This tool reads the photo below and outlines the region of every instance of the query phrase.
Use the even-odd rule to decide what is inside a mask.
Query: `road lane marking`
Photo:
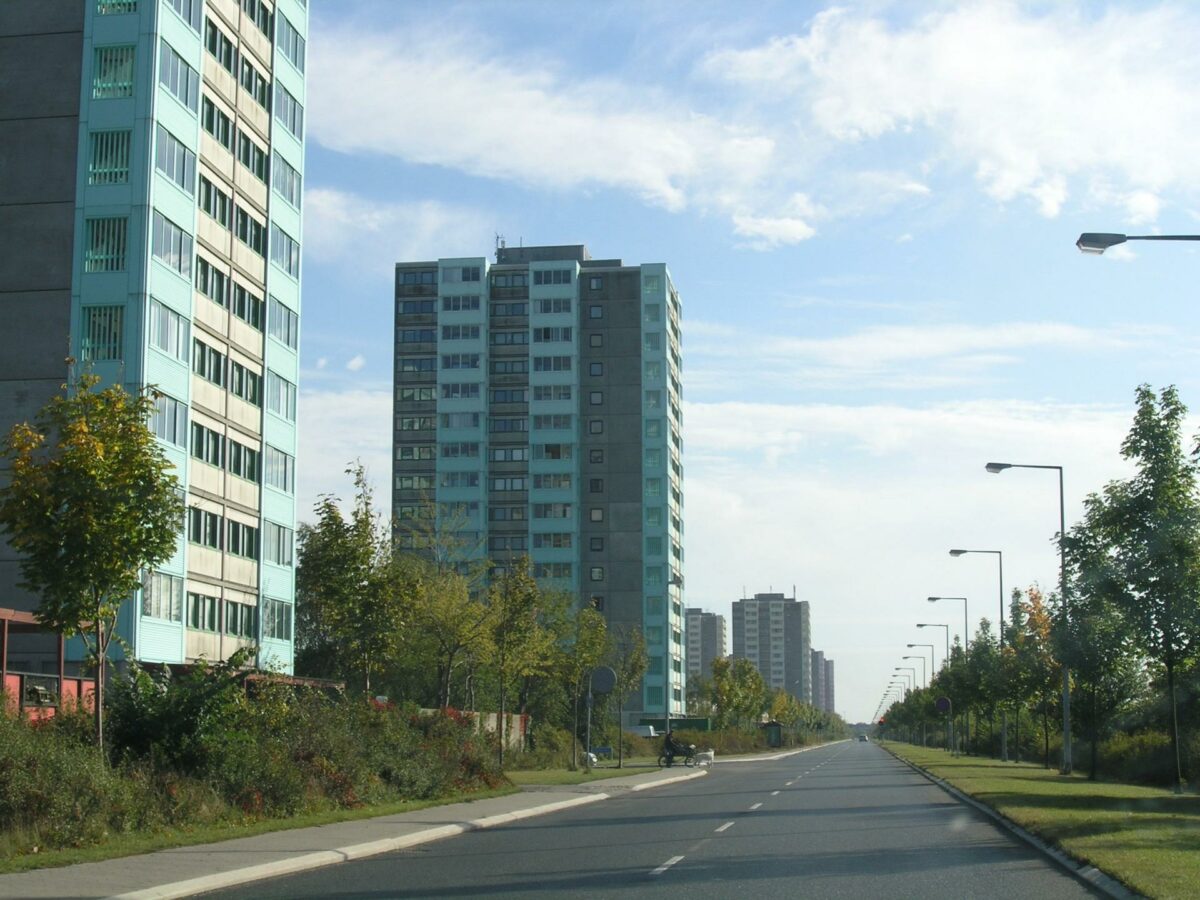
[[[680,861],[685,858],[682,856],[674,856],[666,861],[665,863],[650,872],[651,875],[657,875],[661,874]]]
[[[714,830],[718,833],[723,832],[735,824],[734,821],[728,821]]]
[[[756,810],[762,806],[761,802],[752,805],[752,806],[748,808],[753,811],[754,810]]]
[[[771,796],[778,796],[781,792],[780,790],[776,790],[771,793]]]

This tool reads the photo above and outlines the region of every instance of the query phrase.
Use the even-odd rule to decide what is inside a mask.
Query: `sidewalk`
[[[263,834],[216,843],[171,849],[143,855],[0,876],[0,898],[121,898],[125,900],[166,900],[394,851],[466,832],[603,800],[625,792],[637,791],[704,776],[707,769],[680,771],[676,769],[653,771],[570,786],[543,787],[506,796],[439,806],[408,813]]]

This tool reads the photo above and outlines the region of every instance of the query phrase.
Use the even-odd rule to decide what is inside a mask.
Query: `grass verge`
[[[886,741],[887,749],[982,802],[1076,858],[1092,864],[1143,895],[1156,898],[1195,897],[1200,878],[1200,796],[1175,794],[1163,789],[1106,782],[1092,782],[1081,776],[1065,776],[1032,764],[1005,763],[977,757],[952,757],[943,751]]]
[[[208,825],[192,829],[166,828],[154,831],[112,835],[102,844],[84,847],[52,850],[41,853],[5,858],[2,840],[0,835],[0,874],[8,874],[36,869],[99,861],[147,853],[163,849],[217,842],[272,832],[296,829],[408,812],[426,808],[511,794],[520,789],[515,786],[457,794],[433,800],[406,801],[349,809],[332,810],[283,818],[269,818],[249,821],[243,824]]]
[[[572,785],[625,776],[643,774],[649,769],[657,769],[657,761],[648,757],[625,758],[622,768],[616,768],[616,763],[599,765],[590,771],[581,768],[576,770],[560,769],[526,770],[514,770],[504,773],[514,784],[522,786],[533,785]],[[685,768],[680,764],[679,769]]]

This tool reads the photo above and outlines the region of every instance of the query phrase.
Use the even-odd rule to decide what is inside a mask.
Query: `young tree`
[[[20,557],[23,586],[41,596],[37,616],[43,625],[69,636],[79,635],[96,665],[95,730],[97,744],[103,748],[104,681],[109,648],[121,606],[141,586],[144,573],[175,555],[185,509],[178,480],[148,425],[158,396],[151,387],[132,395],[118,385],[99,390],[100,377],[85,372],[41,410],[35,424],[23,423],[13,426],[3,443],[3,452],[10,465],[11,481],[0,489],[0,524]]]
[[[1058,699],[1061,682],[1061,662],[1055,655],[1052,616],[1038,587],[1032,586],[1026,591],[1026,600],[1023,606],[1025,630],[1025,638],[1020,644],[1019,659],[1030,695],[1040,709],[1043,735],[1043,763],[1046,768],[1050,767],[1049,737],[1050,733],[1050,713]]]
[[[492,608],[470,594],[467,579],[453,571],[426,564],[421,566],[422,574],[412,596],[407,643],[414,650],[423,650],[434,657],[437,678],[437,704],[441,709],[450,706],[452,681],[457,668],[462,662],[486,656],[491,651]]]
[[[572,766],[577,765],[576,749],[581,735],[579,724],[579,703],[591,671],[602,662],[609,646],[606,624],[603,615],[590,604],[575,610],[566,640],[560,648],[561,658],[561,669],[571,687],[573,706],[573,732],[575,739],[572,744]]]
[[[750,660],[742,658],[733,660],[722,658],[713,661],[713,704],[715,708],[715,724],[718,730],[732,725],[739,728],[745,719],[754,719],[763,711],[768,699],[768,691],[764,679]]]
[[[643,635],[639,627],[620,624],[608,627],[609,643],[607,661],[616,674],[616,687],[608,699],[610,703],[615,702],[617,706],[618,735],[622,735],[624,727],[623,714],[625,703],[630,694],[640,690],[643,678],[648,668],[648,655]],[[623,765],[623,739],[618,739],[618,766]]]
[[[365,693],[370,694],[372,676],[382,671],[399,646],[406,603],[415,588],[414,572],[392,557],[389,540],[373,507],[373,494],[361,462],[346,470],[354,477],[355,501],[349,518],[344,517],[335,498],[326,494],[314,506],[318,524],[304,531],[297,572],[297,592],[301,623],[319,623],[326,639],[336,648],[336,664],[342,672],[360,679]]]
[[[1133,425],[1121,448],[1122,456],[1136,464],[1137,472],[1131,479],[1111,482],[1099,497],[1088,498],[1087,522],[1107,548],[1103,589],[1123,616],[1140,648],[1165,669],[1171,740],[1174,753],[1177,786],[1183,783],[1176,691],[1177,673],[1200,650],[1200,491],[1197,484],[1198,464],[1195,453],[1188,455],[1182,447],[1182,429],[1187,410],[1173,385],[1156,395],[1148,385],[1140,385],[1136,393],[1136,411]]]

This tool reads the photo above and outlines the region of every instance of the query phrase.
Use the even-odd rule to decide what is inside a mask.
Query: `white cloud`
[[[850,9],[836,8],[818,14],[807,33],[775,38],[754,48],[712,52],[701,66],[708,75],[757,93],[769,89],[772,104],[788,99],[796,121],[815,126],[840,145],[890,140],[889,147],[919,145],[918,137],[934,138],[934,155],[973,171],[986,192],[999,201],[1029,198],[1044,216],[1058,215],[1075,185],[1101,176],[1119,183],[1133,221],[1150,221],[1158,214],[1160,193],[1169,186],[1194,191],[1200,183],[1195,160],[1200,150],[1200,97],[1194,89],[1200,69],[1194,49],[1200,36],[1200,22],[1188,6],[1170,5],[1111,8],[1096,16],[1077,4],[1059,4],[1032,11],[1015,2],[949,4],[908,24],[894,25]]]
[[[353,372],[358,372],[366,365],[366,358],[361,354],[356,354],[345,365],[346,370]]]
[[[316,362],[316,370],[323,370],[327,367],[328,362],[327,358],[321,356]]]
[[[344,469],[358,459],[364,463],[376,492],[376,507],[386,510],[390,503],[392,390],[386,384],[366,387],[307,389],[302,386],[299,401],[300,420],[298,458],[298,519],[311,521],[311,511],[318,496],[327,493],[347,500],[352,492],[352,484]]]
[[[305,252],[321,263],[339,264],[353,271],[373,274],[389,271],[397,261],[451,256],[458,247],[463,254],[477,253],[480,246],[489,246],[493,233],[490,217],[481,210],[434,201],[396,203],[382,202],[334,188],[314,187],[305,192]]]

